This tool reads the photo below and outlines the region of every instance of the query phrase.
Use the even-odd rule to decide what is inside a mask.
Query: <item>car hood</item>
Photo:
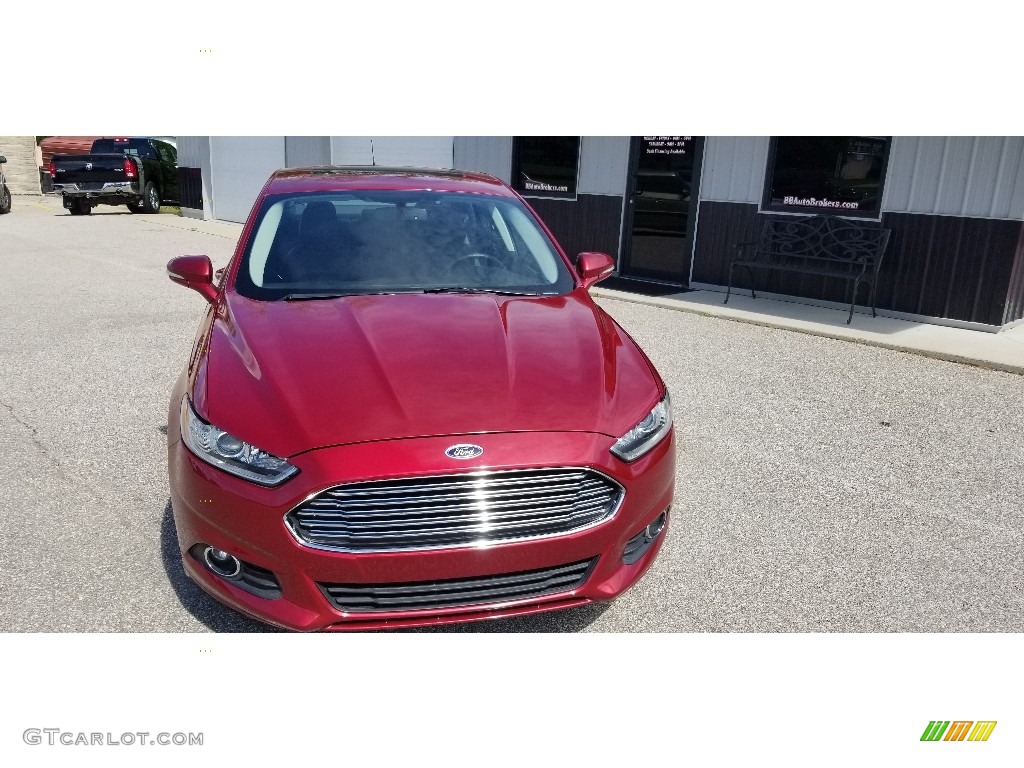
[[[327,300],[259,302],[228,292],[218,308],[193,395],[198,411],[215,425],[267,451],[286,457],[316,448],[384,439],[515,431],[579,431],[621,436],[645,416],[661,395],[662,384],[635,343],[582,290],[560,297],[507,297],[484,294],[409,294],[347,297]]]

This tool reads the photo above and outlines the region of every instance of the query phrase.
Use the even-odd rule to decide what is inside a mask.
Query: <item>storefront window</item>
[[[774,211],[878,217],[879,213],[890,141],[889,137],[778,137],[772,141],[763,209]]]
[[[515,137],[513,149],[514,166],[513,173],[513,182],[516,190],[526,197],[576,198],[580,148],[580,137]]]

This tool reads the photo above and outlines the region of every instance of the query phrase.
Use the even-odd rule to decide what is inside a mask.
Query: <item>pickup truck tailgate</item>
[[[90,154],[88,155],[71,155],[63,156],[57,155],[53,157],[54,175],[54,182],[60,184],[78,184],[80,188],[85,189],[95,183],[99,189],[104,183],[123,182],[127,180],[124,172],[125,156],[120,154]]]

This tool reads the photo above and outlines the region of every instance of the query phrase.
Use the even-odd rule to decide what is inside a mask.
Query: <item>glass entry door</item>
[[[624,224],[622,276],[655,280],[683,285],[688,283],[692,256],[694,227],[696,216],[703,137],[681,136],[647,136],[633,138],[631,147],[629,200]]]

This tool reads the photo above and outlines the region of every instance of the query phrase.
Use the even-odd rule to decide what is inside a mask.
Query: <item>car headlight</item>
[[[612,453],[624,461],[630,462],[640,457],[652,449],[668,434],[672,427],[672,417],[670,399],[667,391],[664,397],[645,418],[617,441],[610,449]]]
[[[284,460],[251,445],[218,428],[199,417],[193,409],[188,397],[183,397],[181,409],[181,432],[183,441],[198,458],[224,471],[264,486],[277,486],[298,472],[298,468]]]

